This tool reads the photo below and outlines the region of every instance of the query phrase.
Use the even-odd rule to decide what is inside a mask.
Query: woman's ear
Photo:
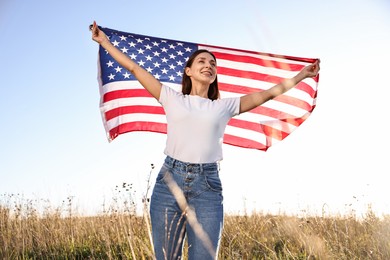
[[[185,72],[187,76],[191,76],[190,71],[191,73],[191,69],[188,67],[186,67],[185,70]]]

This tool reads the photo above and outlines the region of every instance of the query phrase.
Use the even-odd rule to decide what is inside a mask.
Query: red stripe
[[[218,82],[218,87],[220,91],[232,92],[240,94],[248,94],[254,92],[262,91],[264,89],[248,87],[240,85],[231,84],[227,83]]]
[[[165,113],[164,109],[160,106],[150,106],[138,105],[136,106],[123,106],[110,110],[105,113],[105,117],[107,121],[111,119],[122,115],[136,113],[157,114],[163,115]]]
[[[290,71],[300,71],[304,66],[305,65],[297,64],[293,64],[279,61],[263,59],[255,57],[243,55],[234,54],[230,54],[221,52],[213,52],[217,59],[230,60],[230,61],[241,62],[251,64],[253,64],[265,67],[274,68]]]
[[[148,131],[153,132],[162,133],[166,134],[167,130],[167,125],[163,123],[149,122],[144,122],[139,121],[135,122],[130,122],[121,124],[114,128],[109,131],[109,135],[112,141],[113,140],[118,136],[118,135],[134,131]]]
[[[231,118],[228,124],[228,125],[232,126],[249,130],[255,131],[260,133],[264,133],[262,127],[262,126],[260,123],[247,121],[235,118]]]
[[[256,149],[265,151],[269,148],[266,145],[259,142],[254,141],[254,140],[243,138],[240,137],[227,134],[225,134],[224,137],[224,143],[227,144],[236,146],[240,147]]]
[[[103,102],[108,102],[117,99],[122,98],[141,97],[152,97],[152,96],[147,90],[143,89],[125,89],[123,90],[118,90],[107,92],[103,97]]]

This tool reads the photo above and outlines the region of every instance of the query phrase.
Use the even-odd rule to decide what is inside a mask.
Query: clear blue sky
[[[390,47],[390,2],[386,0],[304,1],[227,0],[205,1],[103,1],[20,1],[2,0],[0,4],[0,73],[1,77],[0,114],[1,121],[0,170],[0,194],[15,194],[27,198],[48,198],[54,205],[72,195],[80,211],[98,210],[104,199],[109,200],[115,187],[123,182],[135,184],[137,199],[146,191],[146,181],[152,162],[158,169],[164,158],[165,135],[153,133],[132,133],[120,136],[111,143],[107,142],[99,110],[99,93],[97,79],[97,44],[91,40],[88,25],[94,20],[103,26],[119,30],[160,37],[257,51],[321,59],[321,72],[317,106],[310,118],[284,141],[264,152],[225,145],[221,176],[224,188],[226,210],[233,212],[256,209],[265,212],[319,213],[323,208],[334,213],[352,210],[364,213],[369,203],[376,212],[390,214],[388,179],[390,172],[388,149],[390,143],[388,117],[390,106],[388,100]],[[151,176],[154,180],[157,168]]]

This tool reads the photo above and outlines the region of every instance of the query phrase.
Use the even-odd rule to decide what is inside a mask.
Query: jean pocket
[[[222,192],[222,184],[220,179],[218,175],[217,174],[214,174],[210,175],[206,175],[205,177],[205,181],[208,188],[214,191],[218,192]]]

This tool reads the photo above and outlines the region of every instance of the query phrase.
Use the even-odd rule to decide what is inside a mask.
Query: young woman
[[[291,79],[287,79],[267,90],[238,97],[220,99],[217,80],[216,58],[212,53],[206,50],[199,50],[193,53],[188,60],[183,74],[182,85],[182,93],[177,92],[161,83],[149,73],[111,44],[107,37],[94,22],[92,28],[92,39],[101,45],[116,61],[133,74],[146,90],[161,103],[165,111],[167,120],[167,141],[165,151],[166,159],[157,177],[152,196],[150,208],[154,249],[156,259],[181,259],[184,237],[187,237],[189,259],[216,259],[223,225],[223,202],[222,189],[219,173],[218,163],[222,158],[222,145],[225,128],[228,122],[233,116],[246,112],[287,91],[306,78],[316,76],[319,71],[319,61],[307,66]]]

